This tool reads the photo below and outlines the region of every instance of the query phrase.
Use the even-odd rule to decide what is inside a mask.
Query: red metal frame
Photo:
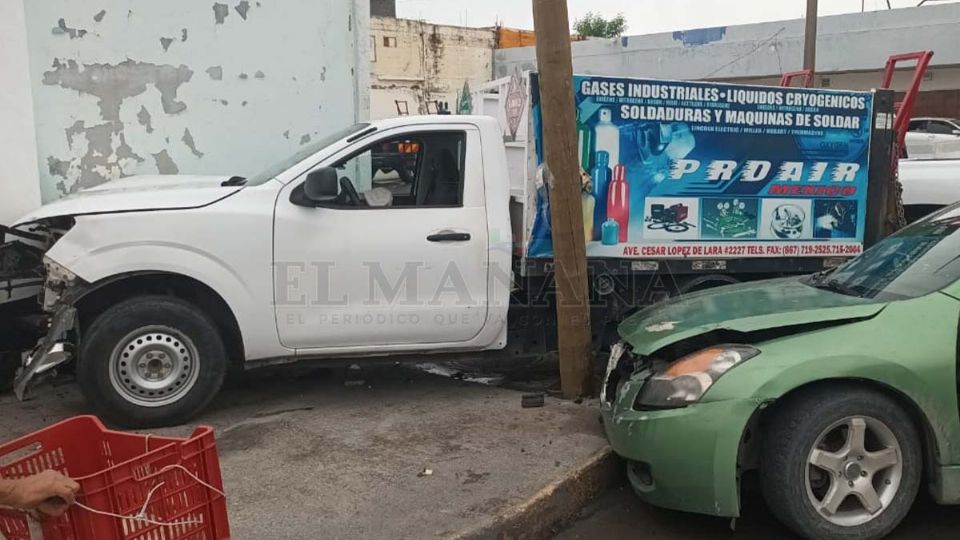
[[[793,80],[802,76],[802,87],[807,88],[812,87],[814,72],[810,69],[805,69],[797,71],[787,72],[783,74],[780,83],[780,87],[792,87]]]
[[[893,126],[897,136],[898,147],[903,148],[906,135],[923,79],[933,55],[933,51],[920,51],[890,56],[887,62],[881,88],[890,89],[897,65],[902,62],[916,62],[912,81],[902,101],[897,103],[895,107],[896,113]]]

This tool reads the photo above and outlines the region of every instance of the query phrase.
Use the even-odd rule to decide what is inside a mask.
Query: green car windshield
[[[858,257],[829,273],[811,276],[806,282],[812,286],[830,289],[838,293],[884,301],[892,301],[919,297],[941,289],[960,278],[960,207],[955,207],[914,224],[879,242]]]

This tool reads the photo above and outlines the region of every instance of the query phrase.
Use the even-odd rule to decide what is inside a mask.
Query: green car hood
[[[869,318],[880,312],[887,304],[875,300],[851,296],[812,287],[801,282],[802,278],[793,277],[732,285],[690,294],[645,308],[622,322],[618,329],[621,337],[632,346],[636,354],[649,355],[662,348],[683,340],[716,330],[751,332],[788,326]]]

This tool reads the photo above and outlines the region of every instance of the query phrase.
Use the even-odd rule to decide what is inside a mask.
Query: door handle
[[[442,232],[429,235],[426,239],[430,242],[462,242],[469,241],[471,237],[470,233],[447,232]]]

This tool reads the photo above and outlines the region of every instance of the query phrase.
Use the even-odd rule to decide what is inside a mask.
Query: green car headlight
[[[641,407],[665,408],[682,407],[697,402],[712,385],[725,373],[737,365],[759,354],[760,350],[748,345],[720,345],[704,349],[686,356],[672,363],[664,370],[656,373],[648,380],[637,398],[635,405]]]

